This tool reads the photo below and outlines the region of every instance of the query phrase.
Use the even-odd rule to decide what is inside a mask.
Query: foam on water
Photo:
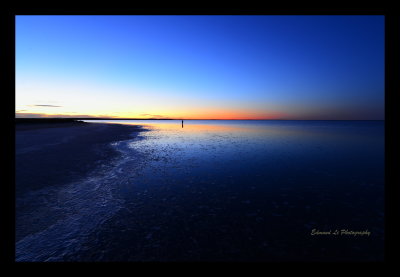
[[[126,182],[129,178],[122,169],[127,166],[132,169],[138,161],[139,157],[132,148],[126,146],[136,140],[132,140],[115,142],[111,144],[122,155],[106,164],[101,165],[82,180],[59,187],[51,187],[29,192],[16,199],[17,207],[28,204],[32,209],[29,214],[20,216],[18,220],[25,220],[27,225],[31,222],[38,225],[39,231],[30,234],[16,241],[16,261],[62,261],[64,255],[70,254],[80,250],[83,243],[89,234],[104,222],[110,218],[123,206],[124,200],[115,197],[113,191],[118,188],[119,184]],[[51,225],[45,226],[51,221]]]

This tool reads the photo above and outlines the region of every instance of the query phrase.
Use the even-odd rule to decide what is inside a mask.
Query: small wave
[[[123,141],[115,142],[111,144],[121,155],[116,159],[100,166],[81,181],[72,183],[56,188],[46,188],[28,193],[16,199],[17,207],[29,204],[30,209],[29,216],[24,215],[28,222],[19,222],[17,217],[17,223],[25,224],[29,228],[29,219],[43,222],[45,227],[20,239],[16,242],[16,261],[63,261],[63,256],[78,252],[90,233],[94,231],[123,207],[124,200],[116,198],[114,192],[120,183],[127,182],[129,177],[124,174],[123,168],[128,163],[136,163],[139,155],[134,155],[134,150],[127,145],[136,139]],[[47,227],[45,223],[49,224],[52,219],[51,225]],[[56,215],[50,218],[50,214]],[[19,217],[20,221],[25,217]]]

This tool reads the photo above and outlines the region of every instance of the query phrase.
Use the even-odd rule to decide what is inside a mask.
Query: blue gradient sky
[[[61,116],[86,116],[195,118],[314,119],[384,119],[384,16],[16,16],[16,117]]]

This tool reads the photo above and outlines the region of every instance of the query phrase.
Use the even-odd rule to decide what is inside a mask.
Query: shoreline
[[[133,138],[142,131],[141,127],[129,125],[100,123],[72,122],[68,122],[23,124],[16,127],[16,177],[16,192],[18,197],[23,192],[42,188],[48,186],[58,186],[81,178],[99,165],[117,157],[119,153],[109,145],[113,142],[125,140]]]
[[[193,133],[181,130],[179,126],[146,132],[144,125],[115,124],[111,123],[79,124],[63,128],[47,128],[17,131],[17,181],[28,191],[16,191],[16,261],[87,261],[273,261],[298,259],[326,261],[330,259],[345,261],[381,260],[384,235],[383,222],[384,149],[382,123],[354,124],[354,126],[370,126],[374,128],[336,128],[352,124],[329,124],[321,131],[319,124],[278,124],[291,132],[271,133],[271,123],[260,127],[260,132],[247,132],[241,129],[206,130],[202,133]],[[324,243],[319,243],[321,236],[309,235],[312,230],[331,230],[363,231],[366,227],[371,234],[361,247],[357,237],[350,235]]]
[[[15,185],[16,199],[15,237],[16,249],[16,260],[23,261],[41,260],[48,255],[48,249],[60,251],[59,238],[76,240],[73,245],[79,246],[80,242],[78,233],[89,233],[98,225],[111,216],[119,209],[119,202],[112,197],[112,188],[106,181],[114,175],[107,175],[114,170],[114,162],[121,158],[121,153],[114,148],[111,143],[133,139],[143,130],[140,125],[107,124],[103,123],[87,123],[65,122],[66,123],[35,124],[29,129],[16,130],[16,181]],[[69,227],[79,222],[81,227],[77,229]],[[39,239],[44,235],[46,239]]]
[[[69,122],[67,123],[59,123],[43,124],[36,124],[29,129],[16,130],[16,180],[15,184],[16,202],[16,225],[15,234],[16,242],[26,237],[44,230],[57,221],[59,217],[54,217],[52,210],[47,208],[60,200],[55,192],[74,183],[78,184],[84,181],[94,171],[110,164],[121,155],[110,143],[135,138],[142,130],[140,126],[98,123],[82,123]],[[36,195],[53,195],[50,200]],[[86,196],[83,192],[78,198]]]

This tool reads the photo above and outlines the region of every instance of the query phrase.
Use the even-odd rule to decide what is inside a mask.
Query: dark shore
[[[80,126],[89,124],[85,122],[80,120],[75,119],[61,118],[15,118],[15,130],[18,131],[33,130],[47,128],[56,128],[65,127]]]
[[[39,189],[48,186],[58,186],[78,179],[83,177],[98,165],[119,155],[110,145],[110,142],[124,140],[131,138],[135,133],[140,131],[140,127],[127,125],[115,124],[85,123],[81,121],[66,119],[32,119],[16,119],[16,191],[17,197],[21,194],[27,191]]]
[[[53,212],[44,207],[50,202],[57,202],[53,195],[48,199],[43,199],[33,196],[39,190],[56,190],[69,183],[81,180],[102,164],[106,164],[119,157],[120,153],[115,150],[110,144],[111,142],[124,140],[134,137],[141,129],[137,126],[117,124],[86,123],[73,120],[53,120],[24,120],[16,121],[16,185],[15,189],[16,195],[16,242],[28,235],[41,231],[58,221],[60,216],[54,216]]]

